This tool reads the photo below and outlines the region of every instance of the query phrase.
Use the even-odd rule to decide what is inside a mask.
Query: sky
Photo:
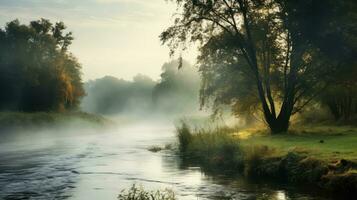
[[[108,75],[129,80],[138,73],[147,75],[155,80],[159,79],[161,71],[161,66],[166,62],[174,58],[169,58],[169,50],[165,45],[161,45],[159,38],[160,33],[174,21],[172,15],[175,11],[175,4],[163,0],[0,0],[0,26],[4,27],[6,23],[12,20],[17,19],[26,24],[30,21],[42,18],[50,19],[53,22],[62,21],[66,24],[69,31],[73,32],[75,39],[70,50],[79,60],[83,67],[83,80],[85,81],[102,77]],[[183,57],[193,63],[195,62],[195,50],[183,53]]]

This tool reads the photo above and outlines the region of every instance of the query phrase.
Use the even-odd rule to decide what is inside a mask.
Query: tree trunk
[[[274,120],[270,123],[268,123],[270,130],[272,134],[283,134],[287,133],[290,124],[289,121],[290,117],[285,117],[287,118],[278,118]]]

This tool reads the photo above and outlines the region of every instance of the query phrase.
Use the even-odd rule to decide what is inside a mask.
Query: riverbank
[[[211,130],[202,130],[204,129],[193,130],[185,124],[178,128],[179,149],[184,160],[188,163],[197,164],[207,171],[222,173],[239,173],[249,178],[260,179],[268,179],[272,180],[304,187],[315,188],[326,192],[332,195],[357,195],[357,128],[350,126],[309,126],[292,128],[288,134],[282,135],[270,135],[267,131],[258,129],[248,129],[242,130],[231,128],[218,128]]]
[[[18,112],[0,112],[0,131],[8,131],[24,129],[31,129],[52,128],[64,126],[69,127],[101,127],[109,125],[114,123],[100,115],[96,115],[83,112],[65,112],[61,113],[51,112],[36,112],[32,113]]]

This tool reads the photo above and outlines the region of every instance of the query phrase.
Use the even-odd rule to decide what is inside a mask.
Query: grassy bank
[[[33,128],[44,128],[60,126],[78,126],[84,127],[82,126],[91,127],[99,127],[111,124],[111,122],[105,118],[99,115],[95,115],[87,113],[81,112],[65,112],[61,113],[49,112],[37,112],[33,113],[15,112],[0,112],[0,130],[13,130]]]
[[[207,170],[214,171],[228,171],[236,173],[241,173],[248,177],[277,180],[283,182],[304,186],[310,186],[330,192],[333,194],[346,195],[356,195],[357,191],[357,128],[349,126],[320,126],[294,127],[290,133],[283,135],[271,135],[263,130],[242,130],[226,128],[217,128],[210,130],[199,129],[195,130],[190,129],[186,124],[177,128],[178,134],[180,152],[184,159],[198,164]]]

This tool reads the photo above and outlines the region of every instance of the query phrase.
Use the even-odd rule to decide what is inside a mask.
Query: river
[[[34,200],[60,199],[79,200],[115,200],[119,192],[135,183],[150,189],[170,188],[176,193],[178,198],[183,200],[210,199],[225,199],[224,197],[231,196],[235,199],[249,200],[258,199],[286,200],[291,199],[311,200],[324,198],[300,192],[294,188],[282,186],[274,186],[267,184],[248,182],[242,178],[223,175],[209,176],[202,172],[199,167],[183,167],[178,157],[171,151],[163,151],[156,153],[151,152],[146,149],[153,145],[163,145],[174,142],[175,138],[174,127],[169,123],[164,125],[159,123],[147,122],[135,122],[121,125],[117,128],[105,131],[93,130],[47,130],[19,133],[5,137],[0,142],[0,199],[9,200],[29,199]]]

